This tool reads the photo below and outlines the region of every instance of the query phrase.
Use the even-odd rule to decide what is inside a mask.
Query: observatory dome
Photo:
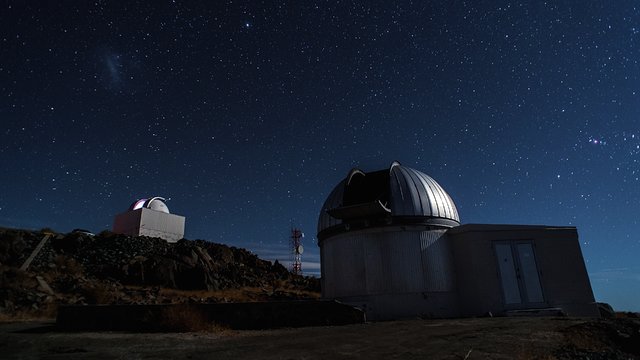
[[[353,169],[332,191],[322,207],[318,223],[318,239],[322,240],[328,236],[358,228],[374,227],[390,225],[428,225],[447,228],[459,225],[460,221],[456,207],[452,199],[436,181],[427,175],[419,171],[394,162],[388,169],[366,173],[358,169]]]
[[[159,197],[154,197],[146,199],[140,199],[134,202],[129,208],[129,210],[136,210],[144,207],[153,210],[169,214],[169,210],[165,202],[166,202],[165,198]]]

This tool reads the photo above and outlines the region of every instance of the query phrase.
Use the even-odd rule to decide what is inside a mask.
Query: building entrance
[[[514,308],[520,308],[540,305],[545,302],[541,286],[539,274],[532,241],[501,241],[494,243],[494,246],[499,267],[505,305]]]

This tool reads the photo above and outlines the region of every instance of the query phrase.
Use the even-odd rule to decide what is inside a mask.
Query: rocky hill
[[[278,262],[273,263],[259,258],[247,250],[200,240],[182,240],[172,245],[159,238],[133,237],[106,232],[93,236],[84,233],[52,234],[26,270],[19,269],[48,232],[10,229],[0,229],[0,318],[31,317],[53,317],[58,304],[152,304],[163,303],[256,301],[317,298],[320,290],[319,279],[294,275]]]

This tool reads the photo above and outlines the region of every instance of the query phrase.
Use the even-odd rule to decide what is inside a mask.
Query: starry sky
[[[308,274],[319,273],[316,225],[320,207],[331,190],[353,166],[368,171],[386,168],[395,160],[431,175],[451,194],[464,223],[576,225],[596,299],[611,303],[616,309],[640,311],[640,118],[640,6],[633,1],[365,1],[227,1],[195,2],[165,1],[30,2],[4,1],[0,10],[0,226],[65,231],[83,227],[96,232],[111,228],[113,217],[139,198],[164,195],[172,212],[186,216],[186,238],[208,240],[246,248],[268,259],[288,260],[289,231],[293,225],[305,231],[303,269]]]

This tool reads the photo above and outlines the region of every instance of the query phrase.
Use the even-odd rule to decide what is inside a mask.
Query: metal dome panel
[[[168,208],[165,202],[165,198],[159,197],[154,197],[150,199],[145,203],[145,207],[150,209],[152,210],[159,211],[165,213],[170,213]]]
[[[137,210],[143,207],[147,200],[148,199],[138,199],[140,200],[136,200],[134,203],[133,202],[129,208],[130,211],[135,210]]]
[[[153,197],[146,199],[140,199],[134,202],[129,208],[130,211],[140,209],[144,207],[153,210],[169,214],[170,212],[165,202],[165,198],[159,197]]]
[[[327,198],[321,210],[318,222],[318,233],[325,229],[341,224],[342,220],[334,218],[328,214],[328,210],[340,207],[343,203],[343,198],[345,182],[347,180],[342,180],[332,191]]]
[[[432,178],[420,171],[397,164],[393,164],[390,170],[391,182],[390,186],[391,190],[391,208],[393,216],[420,216],[435,217],[453,220],[459,223],[460,219],[455,205],[450,197],[438,183]]]
[[[388,170],[388,183],[380,179],[381,171],[366,173],[356,169],[350,171],[346,178],[339,183],[330,194],[322,207],[318,223],[318,233],[348,223],[350,219],[333,217],[339,214],[365,214],[360,217],[351,219],[367,224],[371,224],[375,217],[384,216],[382,212],[370,212],[371,217],[366,216],[366,210],[372,208],[369,203],[363,203],[358,211],[345,211],[354,205],[347,202],[345,192],[357,190],[358,196],[362,197],[362,188],[354,189],[346,189],[350,186],[354,186],[350,180],[356,174],[361,174],[364,178],[368,176],[372,179],[372,183],[360,182],[356,185],[371,191],[371,201],[389,200],[387,205],[391,211],[387,224],[400,223],[404,221],[420,222],[430,225],[450,227],[460,224],[459,214],[452,199],[446,192],[434,179],[419,171],[394,162]]]

